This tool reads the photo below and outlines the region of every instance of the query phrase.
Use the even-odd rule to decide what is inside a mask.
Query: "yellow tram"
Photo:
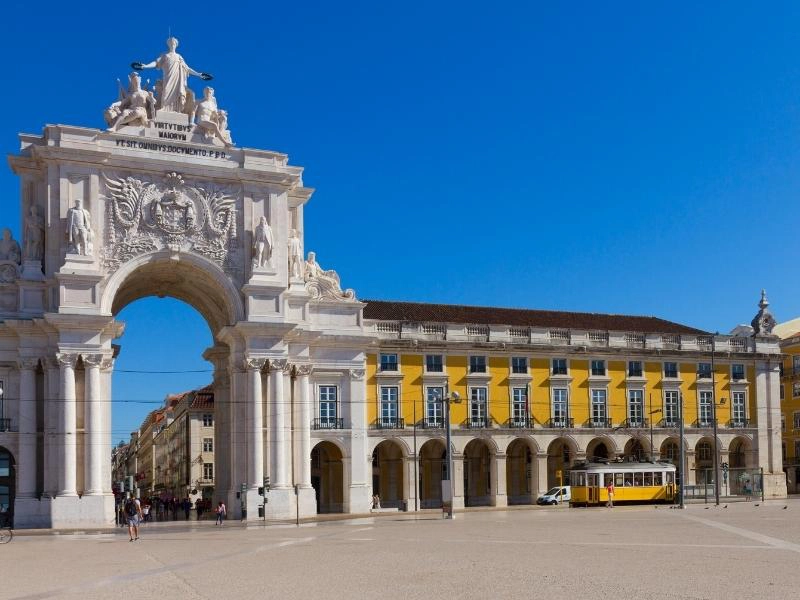
[[[614,485],[614,504],[630,502],[646,503],[651,502],[674,502],[677,493],[676,482],[676,468],[671,462],[629,462],[585,463],[577,465],[570,471],[571,499],[570,506],[580,505],[585,506],[604,504],[608,501],[607,486],[612,481]]]

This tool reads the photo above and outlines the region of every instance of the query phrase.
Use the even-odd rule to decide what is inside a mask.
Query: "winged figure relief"
[[[231,237],[236,237],[235,211],[234,212],[235,197],[227,194],[220,190],[216,189],[206,189],[197,187],[197,190],[203,199],[206,207],[207,215],[206,221],[210,230],[215,236],[222,237],[228,235]]]
[[[155,186],[150,183],[146,183],[131,177],[114,179],[104,175],[106,186],[111,198],[110,197],[113,218],[117,224],[121,226],[124,239],[137,233],[142,214],[143,202],[147,194]]]

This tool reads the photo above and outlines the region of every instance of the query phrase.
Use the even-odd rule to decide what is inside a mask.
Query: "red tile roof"
[[[371,300],[362,300],[367,304],[363,313],[365,319],[392,321],[459,323],[471,324],[506,325],[516,327],[533,327],[588,330],[678,334],[706,334],[702,330],[655,317],[524,309],[402,302]]]
[[[214,409],[214,394],[211,386],[210,385],[197,390],[193,393],[193,397],[190,403],[189,407],[193,409]]]

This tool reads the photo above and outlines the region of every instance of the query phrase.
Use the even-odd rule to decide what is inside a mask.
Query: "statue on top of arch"
[[[129,85],[127,91],[120,85],[120,98],[108,108],[104,115],[110,131],[115,131],[124,125],[148,127],[156,118],[157,111],[186,115],[189,122],[196,124],[198,132],[203,134],[206,140],[218,139],[226,146],[234,145],[227,127],[227,112],[218,108],[213,88],[205,87],[202,100],[196,101],[194,93],[188,85],[188,77],[192,75],[207,81],[213,79],[212,75],[192,69],[181,55],[176,52],[178,41],[175,37],[169,37],[167,44],[168,51],[149,63],[134,62],[130,65],[136,71],[154,68],[161,70],[162,78],[156,81],[152,89],[149,88],[149,80],[142,86],[140,76],[135,72],[129,76]]]

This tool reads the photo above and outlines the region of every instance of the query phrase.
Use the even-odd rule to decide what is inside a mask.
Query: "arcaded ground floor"
[[[455,521],[445,521],[433,513],[382,516],[294,526],[243,526],[232,521],[219,528],[210,523],[144,527],[139,542],[129,543],[126,534],[20,535],[0,549],[3,564],[14,565],[2,580],[2,598],[105,598],[129,595],[154,598],[439,598],[640,598],[644,599],[797,598],[800,576],[796,567],[800,554],[800,499],[762,503],[739,503],[717,508],[695,503],[683,511],[649,506],[585,509],[529,507],[501,510],[477,509],[456,515]]]

